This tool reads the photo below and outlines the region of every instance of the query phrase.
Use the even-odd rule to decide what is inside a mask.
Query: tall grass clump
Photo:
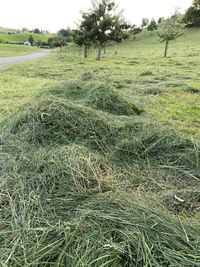
[[[105,84],[97,84],[94,88],[89,94],[86,100],[86,104],[94,108],[118,115],[138,115],[142,113],[143,112],[132,103],[128,101],[124,98],[118,94],[119,93],[110,86]]]

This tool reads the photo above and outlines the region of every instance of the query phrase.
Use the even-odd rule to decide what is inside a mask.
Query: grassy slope
[[[32,35],[34,39],[34,41],[41,41],[46,42],[48,40],[49,36],[50,35],[44,34],[36,34],[27,32],[23,33],[17,33],[17,31],[16,30],[8,29],[0,27],[0,43],[11,43],[9,44],[15,43],[13,44],[19,43],[23,43],[28,40],[29,36]],[[10,32],[15,33],[9,35],[8,32]]]
[[[31,84],[32,92],[28,94],[30,100],[35,94],[34,85],[38,88],[44,84],[52,84],[73,77],[79,77],[81,72],[85,69],[96,68],[101,67],[103,72],[114,79],[120,86],[124,87],[122,92],[130,98],[135,99],[149,114],[153,115],[157,119],[169,124],[182,132],[191,135],[200,136],[200,131],[198,126],[199,120],[199,108],[198,106],[200,94],[190,93],[190,88],[200,89],[199,74],[199,67],[198,69],[200,55],[198,43],[200,38],[200,30],[198,29],[185,31],[185,36],[170,45],[169,54],[169,58],[165,59],[162,57],[163,51],[163,44],[159,43],[158,39],[154,34],[146,33],[138,37],[137,41],[129,41],[119,46],[119,55],[115,58],[112,48],[107,48],[107,54],[100,63],[93,60],[95,50],[92,51],[89,59],[84,61],[79,50],[71,48],[67,48],[58,64],[53,64],[61,55],[54,53],[47,59],[23,65],[18,65],[19,68],[11,67],[4,71],[0,78],[2,90],[1,90],[3,106],[1,104],[2,112],[1,118],[13,111],[23,103],[26,103],[27,98],[21,97],[27,94],[26,84]],[[145,94],[146,90],[161,90],[161,94],[156,95],[156,96]],[[16,93],[22,96],[16,101],[14,98]],[[9,101],[7,101],[7,89],[10,93]],[[151,74],[144,74],[150,70]],[[130,84],[126,84],[127,80]],[[51,68],[49,71],[49,64]]]
[[[198,45],[200,38],[200,29],[191,29],[185,31],[185,35],[175,42],[170,45],[169,52],[169,59],[160,58],[163,52],[163,45],[157,43],[157,37],[149,35],[150,38],[141,46],[139,40],[135,46],[135,52],[140,63],[138,67],[135,65],[135,71],[139,73],[145,71],[149,71],[153,73],[144,77],[139,77],[142,83],[144,88],[159,88],[162,92],[160,96],[143,98],[150,112],[160,119],[178,129],[184,133],[195,134],[200,137],[199,126],[199,108],[200,94],[193,94],[190,92],[190,88],[200,89],[199,72],[200,49],[199,49]],[[127,50],[130,49],[129,45],[126,46]],[[145,80],[147,80],[147,84],[144,85]],[[130,90],[126,93],[131,94]]]
[[[51,35],[44,34],[24,33],[17,33],[17,31],[16,30],[8,29],[0,27],[0,57],[15,56],[15,55],[26,54],[39,50],[38,48],[33,47],[29,47],[18,45],[16,44],[22,44],[26,41],[27,41],[30,35],[32,35],[34,40],[34,41],[38,41],[47,42],[47,41],[50,36]],[[8,35],[8,32],[16,33],[14,34]]]
[[[36,47],[30,47],[22,45],[6,44],[0,44],[0,57],[7,57],[21,55],[27,54],[37,51],[41,50],[40,49]]]
[[[16,33],[18,31],[15,29],[8,28],[2,27],[0,25],[0,32],[3,33],[12,32]]]
[[[108,48],[100,63],[94,60],[95,51],[91,51],[89,59],[84,60],[78,49],[69,46],[62,54],[55,51],[47,58],[23,64],[19,64],[1,69],[0,82],[0,96],[1,117],[2,131],[1,141],[2,147],[0,175],[2,175],[0,190],[2,204],[0,227],[3,266],[95,266],[119,267],[128,266],[148,267],[161,266],[200,266],[199,255],[200,245],[199,238],[199,152],[199,120],[200,86],[198,65],[200,58],[199,42],[200,29],[186,31],[186,36],[170,46],[170,57],[166,59],[162,58],[163,46],[153,34],[145,33],[135,41],[128,41],[119,47],[118,56],[114,56],[113,47]],[[140,116],[119,116],[96,110],[93,99],[95,85],[100,82],[105,82],[115,88],[116,93],[145,111]],[[186,140],[173,131],[173,128],[182,134],[194,138]],[[16,114],[24,105],[28,107],[23,114]],[[87,109],[91,102],[94,110]],[[35,103],[29,110],[30,103]]]

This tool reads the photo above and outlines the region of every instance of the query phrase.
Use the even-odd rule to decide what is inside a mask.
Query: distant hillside
[[[6,28],[0,26],[0,32],[4,32],[2,33],[9,32],[17,32],[17,30],[16,29]]]
[[[37,34],[29,32],[23,32],[13,29],[6,28],[0,27],[0,43],[1,43],[20,44],[25,42],[29,37],[31,34],[33,37],[35,42],[36,41],[47,42],[48,38],[52,35],[50,34]]]

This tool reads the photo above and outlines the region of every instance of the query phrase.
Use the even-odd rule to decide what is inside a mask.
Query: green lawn
[[[163,46],[154,33],[144,32],[134,40],[128,40],[118,46],[118,56],[114,55],[114,46],[108,46],[100,61],[95,60],[95,49],[91,50],[89,58],[84,59],[82,50],[70,45],[61,52],[55,48],[48,57],[26,63],[0,66],[0,243],[0,264],[4,267],[36,266],[105,267],[158,267],[163,266],[200,267],[200,261],[200,126],[200,47],[200,28],[186,30],[182,38],[170,44],[168,59],[163,57]]]

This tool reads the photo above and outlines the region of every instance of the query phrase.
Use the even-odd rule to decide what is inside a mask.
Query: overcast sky
[[[67,28],[67,26],[74,27],[76,22],[80,19],[80,11],[86,11],[91,5],[91,0],[0,0],[0,8],[1,12],[0,17],[0,26],[16,28],[18,29],[25,27],[30,29],[37,28],[50,31],[55,32],[62,28]],[[143,17],[153,18],[157,19],[160,17],[166,17],[170,15],[174,12],[175,8],[180,7],[181,11],[185,11],[191,4],[193,0],[116,0],[120,9],[124,9],[124,15],[129,22],[139,24]]]

